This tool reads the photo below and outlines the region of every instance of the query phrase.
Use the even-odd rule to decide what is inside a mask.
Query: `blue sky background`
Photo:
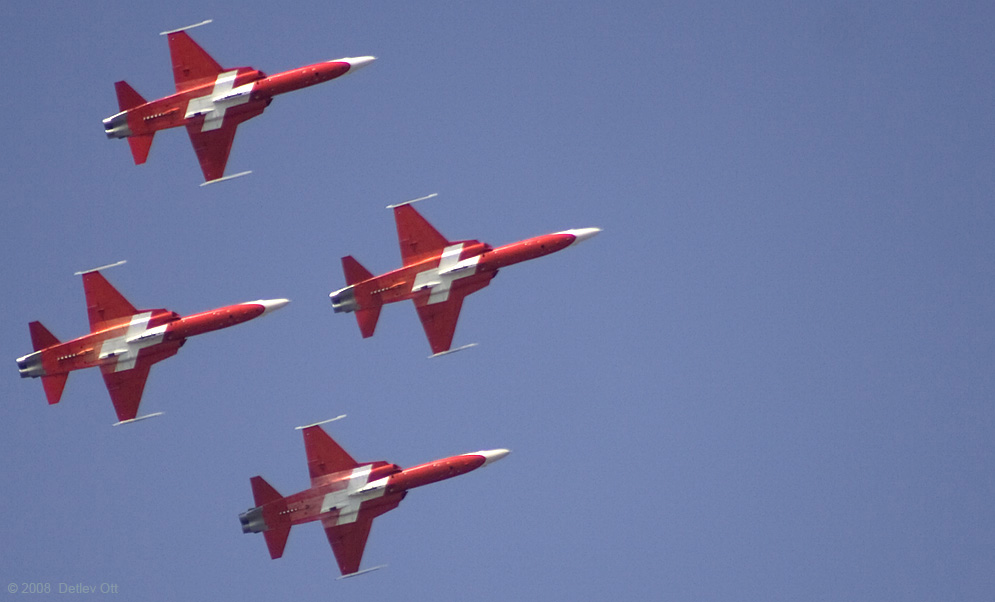
[[[4,73],[0,241],[4,306],[0,344],[9,366],[0,382],[0,583],[117,584],[121,599],[316,600],[339,599],[990,600],[995,590],[995,382],[994,371],[995,8],[984,2],[782,2],[286,3],[198,0],[136,8],[132,2],[12,2],[0,24],[0,54]],[[345,285],[338,258],[351,253],[377,274],[400,265],[392,215],[383,206],[438,191],[418,208],[447,237],[501,243],[568,228],[598,226],[605,232],[580,247],[507,270],[465,304],[455,343],[480,342],[475,349],[433,361],[411,304],[385,307],[375,338],[363,341],[352,316],[333,315],[326,294]],[[146,165],[134,167],[125,141],[106,141],[99,121],[117,111],[112,82],[123,78],[149,100],[173,91],[167,43],[157,32],[208,19],[192,36],[225,67],[249,65],[273,73],[325,59],[372,54],[379,60],[356,75],[284,96],[239,130],[227,171],[255,170],[251,176],[206,188],[184,130],[159,132]],[[340,583],[331,551],[317,523],[294,528],[284,558],[270,561],[262,536],[241,534],[236,515],[252,505],[248,478],[259,473],[284,495],[308,486],[303,444],[294,426],[348,413],[327,430],[358,459],[411,465],[457,453],[507,446],[513,454],[485,470],[419,490],[374,524],[363,566],[390,565],[386,570]],[[97,370],[72,374],[60,405],[47,407],[40,381],[18,379],[13,359],[32,350],[26,323],[37,318],[63,340],[86,333],[86,313],[78,270],[122,260],[107,276],[136,306],[194,312],[257,298],[291,297],[290,306],[259,321],[192,339],[178,355],[152,369],[141,410],[166,415],[120,429]]]

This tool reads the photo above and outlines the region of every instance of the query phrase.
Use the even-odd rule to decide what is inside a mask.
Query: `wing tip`
[[[173,30],[163,31],[158,35],[167,35],[171,34],[176,33],[212,23],[214,19],[208,19],[201,22],[179,28]]]
[[[365,569],[342,575],[335,580],[340,580],[354,577],[362,575],[378,570],[385,568],[389,565],[384,564]]]
[[[230,180],[251,174],[253,170],[249,170],[241,172],[235,174],[207,180],[199,185],[201,187],[207,186],[207,185],[221,182]]]
[[[338,416],[330,419],[329,419],[306,425],[299,426],[295,427],[295,430],[302,430],[313,427],[332,422],[345,418],[346,418],[347,414],[342,414]]]
[[[447,355],[451,354],[467,349],[477,346],[479,343],[474,342],[459,347],[438,352],[433,354],[427,357],[430,359]]]
[[[90,269],[83,270],[75,272],[74,275],[84,275],[86,274],[100,271],[114,267],[127,263],[127,260],[120,260],[120,261],[113,263]]]
[[[112,426],[120,426],[133,423],[147,419],[163,415],[165,412],[154,412],[154,413],[138,416],[134,418],[130,419],[121,420],[113,424]]]
[[[432,193],[425,196],[410,200],[395,204],[389,205],[385,208],[392,209],[397,208],[402,206],[407,205],[424,200],[427,200],[438,196],[438,193]]]

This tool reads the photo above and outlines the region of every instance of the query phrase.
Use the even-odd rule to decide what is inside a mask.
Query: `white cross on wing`
[[[228,109],[245,103],[249,101],[254,82],[237,87],[233,85],[239,71],[234,70],[219,74],[211,93],[205,96],[193,98],[189,101],[185,116],[188,119],[200,115],[206,116],[201,132],[205,132],[218,129],[222,127],[225,114]]]

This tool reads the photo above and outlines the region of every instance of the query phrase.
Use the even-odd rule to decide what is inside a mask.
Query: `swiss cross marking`
[[[188,119],[200,115],[205,116],[202,132],[212,131],[222,127],[225,114],[227,109],[249,102],[254,81],[235,88],[234,83],[238,73],[236,70],[222,73],[218,76],[213,89],[211,93],[205,96],[193,98],[189,101],[185,116]]]
[[[339,512],[335,525],[341,525],[356,522],[362,502],[371,499],[382,496],[385,490],[381,487],[367,492],[358,493],[362,488],[367,485],[372,468],[371,464],[352,469],[346,488],[328,493],[323,498],[321,509],[322,514],[337,508]]]
[[[480,259],[479,255],[460,261],[463,244],[450,245],[444,249],[438,267],[421,272],[416,275],[412,289],[413,293],[427,288],[431,291],[428,304],[440,303],[447,300],[454,281],[474,274],[478,263]]]
[[[166,329],[166,325],[148,328],[148,323],[153,312],[145,312],[133,316],[126,331],[123,335],[107,339],[102,343],[99,354],[99,359],[116,358],[115,372],[133,369],[141,349],[152,346],[161,342]]]

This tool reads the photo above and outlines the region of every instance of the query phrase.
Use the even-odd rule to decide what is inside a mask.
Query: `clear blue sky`
[[[0,26],[4,81],[0,240],[4,307],[0,341],[8,365],[0,384],[0,583],[117,584],[121,600],[318,600],[338,599],[991,600],[995,589],[995,341],[995,151],[995,12],[990,3],[730,2],[339,3],[221,2],[162,2],[137,11],[133,2],[12,2]],[[206,189],[184,130],[159,132],[146,165],[134,167],[125,141],[106,141],[99,121],[117,111],[112,82],[123,78],[148,99],[173,91],[167,44],[158,32],[213,18],[191,35],[225,67],[249,65],[273,73],[320,60],[373,54],[378,62],[353,76],[275,99],[264,115],[240,127],[228,168],[253,175]],[[344,285],[338,258],[351,253],[375,273],[400,265],[392,216],[383,206],[435,192],[420,210],[444,235],[499,244],[568,228],[601,226],[603,234],[577,248],[508,269],[466,302],[455,342],[479,347],[433,361],[411,304],[385,307],[375,338],[363,341],[352,316],[333,315],[326,294]],[[259,473],[285,495],[308,485],[303,443],[294,426],[347,413],[327,430],[358,459],[411,465],[452,454],[505,446],[514,453],[485,470],[412,492],[399,508],[375,521],[363,565],[388,569],[339,583],[333,556],[318,524],[295,527],[282,560],[270,561],[261,535],[242,535],[236,515],[252,505],[248,478]],[[18,379],[13,359],[31,350],[27,322],[38,319],[65,340],[87,331],[82,286],[74,271],[122,260],[107,276],[136,306],[188,313],[257,298],[291,297],[290,306],[264,319],[190,340],[178,355],[152,369],[141,410],[165,416],[119,429],[98,370],[73,373],[61,404],[47,407],[40,381]]]

